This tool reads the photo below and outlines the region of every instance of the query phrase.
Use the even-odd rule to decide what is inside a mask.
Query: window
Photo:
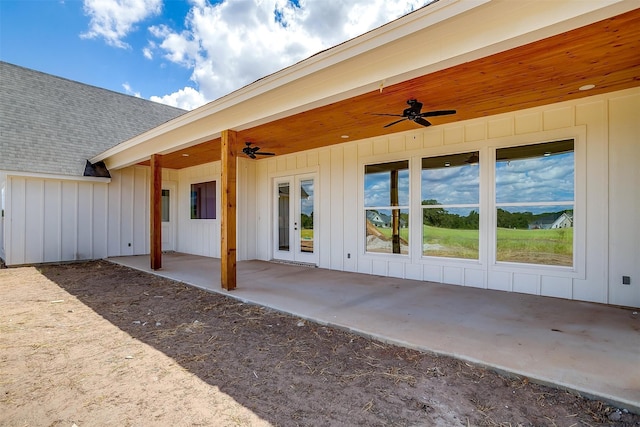
[[[555,142],[498,149],[496,151],[496,216],[497,220],[496,243],[496,260],[500,261],[561,266],[573,266],[574,235],[573,230],[574,206],[574,140],[564,140]]]
[[[365,220],[366,228],[366,252],[397,254],[408,254],[409,242],[409,161],[404,161],[385,163],[365,166],[364,191]]]
[[[471,152],[459,154],[426,158],[422,158],[421,187],[422,223],[422,255],[429,256],[474,259],[479,258],[479,178],[479,152]]]
[[[161,221],[164,222],[169,222],[170,220],[170,190],[164,189],[161,192]]]
[[[216,181],[210,181],[208,182],[191,184],[191,219],[216,219]]]

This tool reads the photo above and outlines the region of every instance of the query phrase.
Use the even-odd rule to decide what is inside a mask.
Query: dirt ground
[[[182,284],[103,261],[85,263],[4,269],[0,269],[0,425],[5,426],[332,426],[594,426],[599,425],[640,426],[640,416],[566,392],[531,383],[525,378],[508,378],[469,363],[378,342],[341,330],[319,325],[261,307],[244,304],[221,295],[208,293]]]

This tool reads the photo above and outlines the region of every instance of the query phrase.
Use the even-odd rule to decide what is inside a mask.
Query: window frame
[[[423,259],[438,261],[449,261],[472,262],[477,263],[481,260],[482,252],[482,228],[483,222],[482,203],[482,171],[484,167],[481,164],[481,153],[479,148],[473,148],[462,152],[457,151],[446,154],[440,154],[424,155],[420,156],[419,185],[419,199],[417,203],[420,207],[419,213],[420,219],[420,247],[419,256]],[[438,208],[446,210],[460,208],[467,209],[476,211],[479,219],[477,233],[478,231],[478,250],[476,258],[469,258],[444,256],[424,254],[424,226],[423,217],[425,209],[438,209]],[[422,204],[423,184],[422,172],[424,171],[424,160],[427,159],[450,158],[455,162],[456,158],[466,157],[476,154],[477,158],[474,163],[469,162],[470,165],[475,164],[478,169],[478,201],[475,203],[464,203],[438,204],[428,205]],[[444,166],[437,169],[444,169],[448,166]],[[459,162],[463,161],[457,158]]]
[[[552,141],[506,147],[496,148],[496,157],[500,150],[513,150],[517,155],[503,160],[496,158],[494,173],[496,179],[495,190],[496,228],[496,263],[511,263],[573,268],[575,261],[575,240],[573,236],[573,213],[575,209],[575,142],[572,138],[558,141]],[[498,210],[510,213],[512,208],[519,212],[534,212],[540,209],[552,210],[557,212],[564,209],[572,211],[571,219],[572,223],[571,256],[571,265],[551,264],[512,260],[498,260],[498,235],[500,234],[498,226]],[[498,187],[497,182],[499,165],[506,161],[506,165],[501,167],[509,168],[510,161],[529,161],[534,162],[556,154],[561,155],[571,152],[572,168],[572,177],[573,185],[571,189],[571,198],[547,201],[538,198],[534,199],[518,200],[517,195],[508,200],[498,201]],[[554,143],[561,151],[544,151],[545,147],[550,147]],[[534,153],[522,153],[518,155],[518,149],[528,147]],[[549,184],[543,179],[538,179],[535,184]],[[530,166],[524,173],[529,174],[536,171]],[[521,252],[526,255],[530,253],[528,260],[534,252]],[[570,143],[572,150],[567,150]],[[527,230],[531,230],[530,223]]]
[[[577,126],[556,131],[546,131],[534,133],[530,135],[522,135],[489,140],[492,144],[488,147],[486,171],[489,179],[486,216],[488,223],[487,233],[488,271],[499,273],[530,274],[553,277],[582,279],[586,278],[586,130],[586,126]],[[497,261],[497,213],[498,203],[496,203],[496,165],[497,149],[538,144],[569,139],[574,139],[574,217],[573,266],[560,266],[544,264],[533,264],[505,261]]]
[[[200,181],[189,183],[189,218],[192,220],[217,220],[218,195],[217,180],[213,179],[210,179],[205,181]],[[194,206],[194,186],[204,186],[205,190],[213,191],[213,196],[209,197],[205,196],[205,199],[213,199],[213,204],[212,208],[213,210],[212,217],[210,216],[202,217],[202,209],[198,210],[198,201],[202,199],[195,198],[196,206]],[[204,213],[208,215],[211,214],[208,209]]]
[[[413,169],[411,156],[407,156],[396,159],[388,159],[377,161],[370,161],[362,164],[361,174],[362,180],[360,187],[361,196],[358,201],[363,209],[359,209],[360,215],[359,223],[362,223],[359,229],[364,231],[363,238],[359,239],[364,249],[360,252],[366,256],[381,257],[389,257],[396,260],[410,260],[412,256],[413,233],[412,220],[412,180]],[[406,162],[407,168],[402,170],[407,170],[408,176],[408,185],[407,204],[402,204],[398,203],[398,206],[392,206],[390,200],[388,205],[367,206],[365,200],[366,171],[369,166]],[[407,211],[408,219],[406,225],[408,237],[407,253],[402,253],[402,245],[400,253],[376,252],[367,250],[367,245],[366,241],[367,237],[366,227],[367,221],[367,212],[373,210],[379,211],[382,210],[399,210],[399,219],[401,219],[403,211]]]
[[[473,142],[459,144],[455,146],[441,144],[409,151],[389,152],[382,154],[369,153],[358,160],[357,189],[358,200],[357,231],[357,249],[361,260],[374,261],[368,269],[374,274],[399,274],[399,265],[408,264],[428,270],[430,275],[441,278],[448,274],[453,274],[461,268],[487,275],[489,281],[493,274],[529,274],[548,279],[543,280],[585,279],[586,272],[586,125],[564,128],[492,137]],[[565,139],[574,139],[574,260],[573,267],[503,262],[496,262],[496,231],[497,221],[495,197],[495,173],[496,149],[522,145],[528,145],[556,141]],[[427,157],[437,157],[478,150],[480,159],[480,204],[479,259],[472,259],[422,256],[422,235],[420,226],[422,222],[421,187],[421,159]],[[410,233],[409,256],[404,255],[367,252],[364,216],[364,189],[365,165],[408,160],[410,169],[409,196]],[[389,263],[376,264],[375,260],[383,260]]]

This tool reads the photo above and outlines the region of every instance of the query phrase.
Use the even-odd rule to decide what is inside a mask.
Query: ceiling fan
[[[276,154],[274,153],[264,152],[260,152],[260,147],[254,146],[255,147],[250,146],[254,143],[250,142],[245,142],[246,146],[243,148],[242,152],[249,157],[253,159],[254,159],[258,158],[255,156],[259,155],[268,156],[272,156]]]
[[[401,119],[385,125],[384,127],[388,127],[406,120],[412,121],[423,126],[431,126],[430,122],[424,119],[424,117],[431,117],[447,115],[456,114],[456,110],[439,110],[435,111],[421,112],[423,104],[415,99],[409,99],[406,103],[410,106],[404,109],[402,114],[395,114],[373,113],[374,115],[389,116],[402,117]]]

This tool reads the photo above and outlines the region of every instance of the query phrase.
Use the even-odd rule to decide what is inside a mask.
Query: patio
[[[228,293],[220,287],[220,259],[175,253],[163,254],[163,269],[151,271],[149,256],[115,257],[109,261],[186,283],[209,291],[221,293],[245,302],[262,305],[320,323],[343,328],[390,343],[451,356],[486,366],[502,372],[525,376],[538,382],[572,390],[589,397],[595,397],[640,414],[640,317],[638,310],[545,297],[415,281],[260,261],[244,261],[237,264],[237,289]]]

